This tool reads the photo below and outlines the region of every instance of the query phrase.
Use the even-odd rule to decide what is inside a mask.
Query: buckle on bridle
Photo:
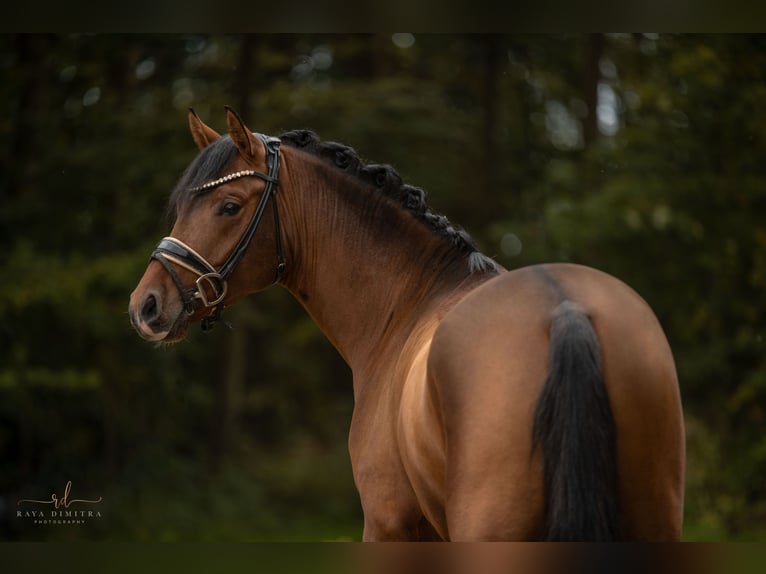
[[[202,303],[205,307],[214,307],[220,304],[224,299],[227,293],[227,282],[223,280],[221,275],[216,272],[210,272],[199,276],[196,280],[197,291],[193,297],[200,299]],[[205,289],[204,282],[212,289],[213,293],[217,295],[215,299],[211,301]]]

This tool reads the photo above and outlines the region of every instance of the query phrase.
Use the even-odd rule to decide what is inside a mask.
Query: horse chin
[[[171,344],[179,342],[185,338],[188,331],[189,322],[186,313],[180,313],[172,323],[169,321],[163,322],[162,326],[156,329],[143,322],[138,322],[134,326],[137,332],[144,340],[160,344]]]
[[[160,342],[166,344],[173,344],[182,341],[186,336],[188,331],[189,323],[188,317],[185,313],[181,313],[172,325],[169,331],[167,331],[164,337]]]

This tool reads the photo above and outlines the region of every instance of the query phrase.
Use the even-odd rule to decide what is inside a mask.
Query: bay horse
[[[139,336],[153,342],[181,341],[193,321],[210,329],[226,306],[276,283],[287,289],[305,308],[353,371],[354,408],[348,442],[354,478],[364,514],[363,540],[490,540],[677,541],[682,531],[685,464],[685,435],[678,379],[670,346],[650,306],[626,284],[602,271],[573,264],[541,264],[507,271],[479,251],[468,234],[428,208],[423,190],[404,183],[391,166],[363,163],[356,152],[343,144],[322,141],[310,131],[292,131],[275,138],[252,132],[234,111],[226,107],[227,135],[220,135],[189,110],[191,136],[201,151],[182,175],[169,201],[177,216],[170,235],[160,241],[130,299],[129,317]]]

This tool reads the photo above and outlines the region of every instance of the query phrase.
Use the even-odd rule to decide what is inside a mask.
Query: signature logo
[[[97,510],[70,510],[70,506],[76,503],[96,505],[103,501],[101,496],[96,499],[85,499],[69,498],[72,487],[72,480],[66,483],[62,497],[53,492],[49,500],[27,499],[21,499],[17,501],[17,507],[30,504],[39,505],[51,505],[52,510],[16,510],[16,518],[33,518],[35,524],[82,524],[89,518],[101,518],[101,513]]]

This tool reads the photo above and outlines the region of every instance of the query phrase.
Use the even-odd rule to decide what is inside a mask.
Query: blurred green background
[[[272,135],[295,128],[311,128],[323,138],[353,145],[364,158],[396,166],[406,181],[427,189],[432,207],[468,229],[485,252],[509,268],[545,261],[570,261],[596,266],[625,280],[648,300],[665,328],[676,356],[687,421],[688,465],[685,534],[687,540],[766,540],[766,305],[766,37],[742,35],[436,35],[382,34],[374,35],[0,35],[0,401],[0,537],[7,540],[359,540],[362,518],[345,445],[353,404],[350,371],[297,303],[278,287],[250,298],[226,313],[236,329],[194,330],[182,344],[160,348],[140,340],[128,324],[127,298],[145,269],[153,244],[169,230],[165,202],[178,177],[197,152],[185,123],[189,105],[210,125],[223,131],[225,103],[237,109],[251,128]],[[101,518],[82,525],[38,525],[16,516],[17,499],[60,496],[68,479],[73,483],[70,499],[102,496]]]

